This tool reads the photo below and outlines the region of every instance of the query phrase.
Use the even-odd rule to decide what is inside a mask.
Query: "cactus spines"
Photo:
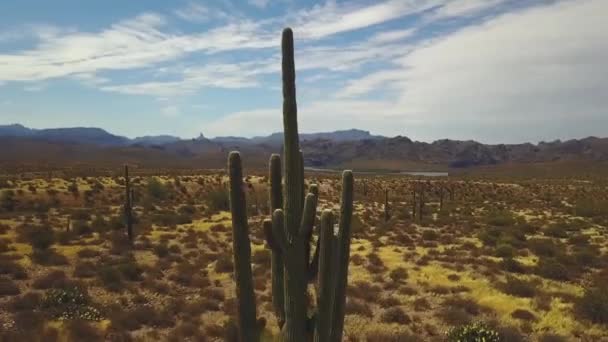
[[[126,226],[128,238],[131,243],[133,241],[133,237],[132,224],[133,226],[132,217],[132,193],[130,185],[130,181],[129,174],[128,165],[124,165],[125,189],[125,203],[124,205]]]
[[[270,206],[273,218],[262,223],[268,246],[271,250],[273,306],[281,330],[282,340],[289,342],[307,342],[315,337],[317,341],[340,341],[342,336],[351,233],[351,220],[353,209],[353,176],[351,171],[343,172],[341,208],[337,236],[334,232],[332,214],[328,211],[324,212],[315,251],[311,261],[311,242],[314,229],[319,190],[315,184],[310,184],[305,197],[304,159],[299,147],[295,90],[295,70],[293,56],[293,34],[291,29],[284,29],[282,38],[283,106],[284,141],[282,161],[278,155],[271,156],[269,165],[270,181]],[[230,204],[232,213],[235,274],[239,307],[239,324],[241,328],[241,341],[252,341],[251,336],[258,336],[255,321],[255,301],[251,277],[250,252],[240,156],[233,151],[229,157],[230,189]],[[307,296],[308,283],[316,278],[318,282],[317,312],[310,317]]]
[[[258,333],[256,323],[256,310],[251,267],[251,252],[248,223],[247,221],[245,196],[243,187],[242,168],[240,156],[238,152],[231,152],[229,156],[228,165],[230,184],[229,201],[232,214],[234,271],[235,275],[237,297],[238,301],[238,315],[239,335],[241,341],[255,341]]]

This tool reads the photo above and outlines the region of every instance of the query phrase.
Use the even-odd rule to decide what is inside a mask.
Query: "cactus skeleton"
[[[282,38],[283,116],[284,132],[283,165],[281,169],[281,157],[275,154],[270,157],[269,167],[271,219],[262,223],[268,246],[271,251],[272,283],[272,299],[273,307],[281,332],[282,341],[303,342],[313,339],[318,342],[341,341],[344,321],[348,267],[350,253],[351,223],[353,208],[353,176],[351,171],[344,171],[342,177],[341,207],[337,234],[334,229],[333,214],[328,209],[322,213],[316,248],[311,259],[311,246],[319,194],[317,185],[311,184],[305,195],[304,170],[304,159],[299,146],[293,44],[293,32],[288,28],[283,31]],[[251,270],[251,252],[243,188],[241,159],[238,152],[230,152],[228,164],[230,179],[230,205],[233,227],[233,245],[235,278],[239,308],[238,321],[240,341],[256,341],[260,335],[256,322],[255,298]],[[310,317],[307,297],[309,283],[317,279],[316,311]]]

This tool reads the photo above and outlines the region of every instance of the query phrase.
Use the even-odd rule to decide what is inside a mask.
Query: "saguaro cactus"
[[[230,186],[230,192],[229,196],[232,215],[233,247],[234,255],[234,267],[238,304],[238,312],[239,336],[241,341],[255,341],[259,333],[256,324],[256,310],[251,265],[251,251],[249,235],[249,230],[246,213],[246,204],[242,176],[242,168],[240,156],[238,152],[231,152],[229,156],[228,163]]]
[[[125,220],[128,238],[132,243],[133,239],[133,233],[132,228],[133,224],[132,205],[132,193],[130,183],[128,165],[124,165],[125,189],[125,201],[124,205],[125,215]]]
[[[389,198],[389,190],[387,187],[385,190],[384,213],[384,221],[387,222],[389,221],[390,217]]]
[[[316,342],[341,341],[342,337],[351,234],[351,220],[353,208],[353,176],[351,171],[344,171],[342,178],[342,189],[341,208],[337,235],[334,230],[332,211],[323,212],[317,246],[311,259],[311,245],[318,198],[318,188],[314,184],[309,186],[309,193],[304,197],[304,176],[303,157],[299,147],[295,85],[295,74],[292,31],[288,28],[283,31],[282,46],[284,149],[284,170],[281,169],[281,158],[277,155],[271,155],[269,168],[270,178],[270,205],[273,219],[264,221],[263,225],[268,246],[271,250],[273,306],[283,340],[289,342],[306,342],[313,338]],[[237,151],[229,155],[230,195],[234,240],[235,277],[239,307],[238,323],[241,341],[255,341],[259,335],[255,322],[255,301],[251,277],[250,252],[240,156]],[[318,280],[318,294],[316,302],[316,313],[308,317],[307,296],[308,282]],[[285,192],[282,186],[282,171],[284,175]]]

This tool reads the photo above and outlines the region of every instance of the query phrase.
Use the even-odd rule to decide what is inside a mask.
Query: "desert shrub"
[[[414,342],[422,340],[420,336],[416,336],[411,334],[407,332],[397,332],[375,331],[373,332],[368,332],[365,336],[367,342]]]
[[[538,338],[538,342],[566,342],[569,340],[564,337],[563,336],[551,333],[542,333]]]
[[[199,325],[195,324],[192,322],[181,322],[179,325],[169,332],[167,339],[171,342],[175,341],[176,342],[187,341],[191,340],[194,341],[203,342],[207,340],[204,334],[200,329]]]
[[[522,280],[518,278],[510,276],[507,276],[506,281],[501,287],[502,291],[508,294],[515,296],[527,298],[531,298],[535,296],[536,292],[537,292],[535,284],[529,281]]]
[[[147,184],[146,190],[148,195],[152,198],[156,200],[165,200],[168,196],[169,190],[166,185],[163,184],[159,179],[155,177],[151,177]]]
[[[24,311],[32,311],[36,309],[40,306],[42,299],[41,295],[35,292],[29,292],[21,296],[13,298],[8,304],[9,309],[15,312]]]
[[[54,270],[34,280],[32,286],[36,289],[49,289],[53,288],[57,289],[64,288],[74,287],[75,283],[68,278],[63,271],[59,270]]]
[[[56,234],[56,239],[59,244],[63,245],[67,245],[71,243],[75,236],[75,234],[71,231],[61,231]]]
[[[544,235],[557,238],[567,238],[568,236],[567,227],[562,224],[557,223],[551,225],[544,230]]]
[[[2,191],[0,194],[0,209],[7,212],[11,212],[11,211],[15,210],[17,204],[17,200],[15,199],[15,195],[14,191],[10,190],[5,190],[7,191]]]
[[[95,219],[92,220],[91,224],[91,228],[93,231],[101,233],[107,231],[109,227],[109,223],[108,222],[104,217],[100,215],[96,215]]]
[[[20,292],[19,288],[16,283],[12,280],[4,277],[0,277],[0,297],[8,296],[12,296],[20,294]]]
[[[27,279],[28,276],[26,270],[19,264],[15,262],[9,258],[5,256],[0,256],[0,275],[8,275],[15,279],[20,280]]]
[[[214,187],[207,193],[205,198],[205,202],[209,209],[214,212],[221,211],[229,211],[229,201],[227,189],[223,187]]]
[[[52,249],[34,249],[31,257],[32,261],[38,264],[46,266],[57,266],[66,265],[69,263],[67,258],[63,255],[59,253]]]
[[[261,250],[258,250],[253,253],[252,258],[252,262],[256,264],[263,265],[270,265],[271,259],[271,254],[269,250],[265,249]]]
[[[454,298],[449,298],[445,300],[443,304],[449,307],[460,309],[466,312],[467,314],[475,316],[481,312],[481,308],[474,300],[465,298],[457,297],[452,297]]]
[[[349,284],[347,288],[347,293],[349,298],[356,298],[364,300],[368,302],[375,302],[382,292],[382,288],[380,286],[364,281],[358,281],[353,284]]]
[[[54,236],[53,232],[50,228],[46,227],[30,225],[22,225],[18,230],[18,241],[25,242],[31,244],[32,248],[41,250],[48,249],[54,242]]]
[[[450,306],[446,307],[442,307],[436,315],[446,323],[450,325],[454,325],[454,326],[467,324],[471,321],[471,317],[464,309]]]
[[[89,323],[85,320],[77,319],[67,321],[66,328],[69,334],[69,341],[84,341],[91,342],[102,341],[104,340],[99,331]]]
[[[589,217],[608,216],[608,200],[600,200],[592,198],[584,198],[578,200],[575,204],[573,210],[575,215],[585,217]]]
[[[373,313],[369,305],[361,301],[354,299],[352,299],[348,298],[346,302],[346,308],[345,306],[346,314],[349,315],[358,315],[366,317],[373,317]]]
[[[84,278],[90,278],[94,277],[97,273],[97,268],[99,267],[95,264],[89,261],[84,261],[76,264],[73,275],[75,276],[73,277]]]
[[[538,263],[536,270],[537,274],[541,276],[549,279],[558,280],[568,280],[570,277],[568,268],[564,265],[556,260],[552,258],[541,258]]]
[[[380,320],[385,323],[389,323],[408,324],[411,322],[411,318],[399,307],[392,307],[383,311],[380,317]]]
[[[45,320],[43,314],[38,312],[24,311],[18,311],[14,316],[15,327],[18,331],[35,332],[39,332],[44,325]]]
[[[88,209],[76,209],[71,211],[71,219],[75,221],[87,221],[91,219],[91,211]]]
[[[597,281],[591,286],[585,289],[583,296],[576,300],[575,305],[575,311],[579,317],[581,317],[595,323],[608,325],[608,293],[606,284]]]
[[[508,258],[512,258],[515,254],[515,250],[511,245],[507,244],[499,244],[496,248],[495,254],[497,257]]]
[[[485,324],[480,322],[470,324],[457,327],[450,329],[447,334],[447,340],[450,342],[460,342],[464,341],[469,342],[500,342],[501,340],[498,332],[492,329]]]
[[[75,234],[81,236],[91,234],[93,231],[91,227],[86,221],[82,221],[78,220],[73,222],[73,230]]]
[[[100,255],[100,252],[96,250],[88,248],[86,248],[78,251],[77,254],[79,258],[92,258],[96,257]]]
[[[516,222],[512,214],[509,210],[495,210],[488,213],[486,217],[486,222],[490,225],[500,227],[510,226],[515,224]]]
[[[161,243],[154,246],[154,252],[159,258],[163,258],[169,255],[169,250],[167,244],[163,243]]]
[[[439,238],[439,234],[434,230],[427,229],[422,232],[422,239],[428,241],[434,241],[438,239]]]
[[[536,320],[536,316],[531,312],[527,310],[523,309],[516,309],[511,313],[511,317],[517,319],[525,321],[532,321]]]
[[[553,240],[545,238],[532,238],[527,241],[528,248],[532,251],[539,256],[553,257],[560,254],[560,248]]]
[[[124,284],[123,279],[118,269],[111,265],[103,265],[97,273],[98,278],[102,284],[105,288],[111,291],[118,292],[124,289]]]
[[[394,269],[389,273],[389,277],[394,281],[397,282],[401,282],[405,281],[408,277],[408,273],[406,269],[402,267],[398,267]]]
[[[51,289],[46,292],[41,306],[45,311],[51,314],[54,318],[64,320],[85,320],[98,321],[102,319],[102,315],[98,309],[91,305],[91,301],[86,291],[77,287],[67,287],[69,288],[57,289]]]
[[[218,258],[215,264],[214,270],[218,273],[231,273],[233,270],[233,262],[232,257],[228,254],[223,254],[218,257]]]

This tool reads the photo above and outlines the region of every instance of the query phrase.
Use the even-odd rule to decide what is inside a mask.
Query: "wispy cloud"
[[[428,140],[433,137],[468,138],[472,136],[490,142],[531,141],[558,136],[574,136],[581,133],[603,135],[608,122],[605,110],[608,106],[608,80],[601,71],[606,70],[605,62],[608,58],[608,46],[604,32],[608,32],[608,24],[600,14],[608,11],[608,3],[602,0],[580,0],[538,6],[490,18],[485,21],[415,45],[411,51],[393,59],[392,67],[353,80],[337,95],[343,98],[323,100],[304,105],[299,112],[303,130],[312,131],[356,127],[364,127],[387,134],[407,134],[419,139]],[[239,112],[222,118],[208,126],[213,134],[234,134],[238,131],[264,134],[281,128],[250,125],[254,122],[270,122],[277,114],[278,108]],[[379,89],[383,91],[390,90],[394,96],[379,100],[363,101],[357,98]],[[568,134],[563,132],[564,126],[578,126]],[[565,27],[564,22],[572,23]]]
[[[365,6],[339,4],[334,1],[329,1],[322,5],[316,5],[312,9],[299,11],[296,17],[292,20],[303,38],[314,39],[322,38],[336,34],[361,29],[427,10],[432,8],[445,2],[445,0],[388,0]]]
[[[508,1],[506,0],[452,0],[437,8],[429,17],[434,20],[446,18],[463,17],[467,17],[478,14],[478,13],[495,7]]]
[[[41,42],[33,49],[17,53],[0,55],[0,80],[11,81],[30,81],[61,77],[82,73],[94,73],[105,70],[118,70],[142,68],[166,61],[175,60],[195,52],[216,53],[222,51],[263,48],[278,45],[278,38],[274,36],[270,37],[260,33],[257,24],[251,21],[232,23],[201,33],[189,34],[175,34],[163,32],[161,28],[166,24],[166,18],[156,14],[145,14],[135,18],[113,25],[108,29],[96,33],[74,32],[58,36],[52,35],[41,37]]]

